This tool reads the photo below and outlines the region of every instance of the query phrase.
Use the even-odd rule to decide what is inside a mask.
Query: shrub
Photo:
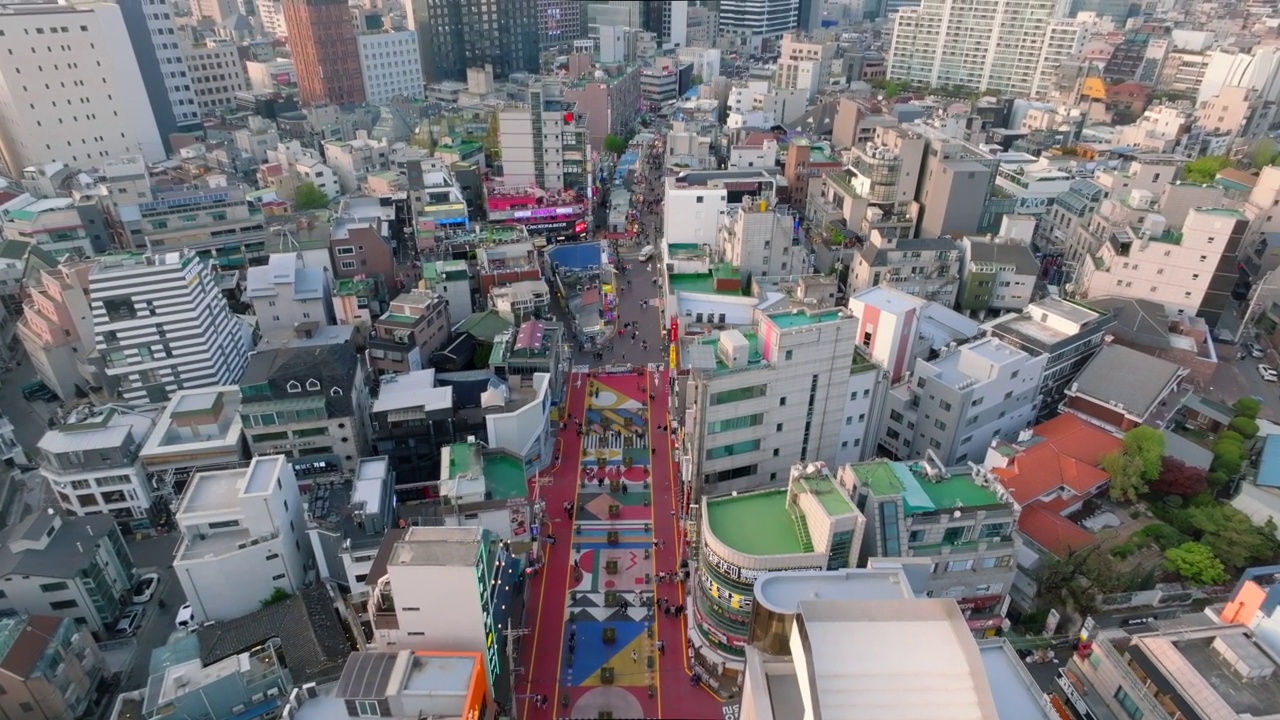
[[[1230,479],[1228,475],[1222,472],[1210,472],[1205,476],[1209,487],[1216,490],[1224,487],[1229,483]],[[1200,494],[1195,497],[1200,497]],[[1194,506],[1194,497],[1193,504]]]
[[[1215,447],[1224,444],[1231,444],[1242,447],[1245,439],[1242,435],[1237,432],[1230,430],[1226,430],[1219,435],[1215,443]]]
[[[1127,542],[1116,546],[1109,552],[1113,557],[1119,560],[1125,560],[1137,552],[1138,548],[1131,543]]]
[[[1256,419],[1261,409],[1261,404],[1258,399],[1251,397],[1244,397],[1239,399],[1233,404],[1233,408],[1238,412],[1239,416]]]
[[[1184,498],[1179,495],[1170,494],[1164,497],[1162,501],[1168,506],[1172,508],[1181,508],[1184,504]]]
[[[1246,439],[1251,439],[1257,436],[1259,429],[1258,423],[1253,419],[1242,416],[1238,416],[1231,421],[1230,426],[1231,430],[1237,433]]]
[[[1163,550],[1181,545],[1192,540],[1189,536],[1179,531],[1170,525],[1162,523],[1154,523],[1139,530],[1134,537],[1150,540]]]

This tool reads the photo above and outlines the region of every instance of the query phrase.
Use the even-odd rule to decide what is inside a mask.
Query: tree
[[[293,595],[282,587],[275,586],[268,597],[260,601],[260,607],[265,608],[287,600]]]
[[[1257,436],[1259,430],[1259,426],[1256,420],[1242,416],[1238,416],[1231,421],[1230,426],[1231,430],[1239,434],[1246,439],[1251,439]]]
[[[1250,158],[1251,166],[1256,169],[1260,169],[1273,164],[1280,159],[1280,151],[1275,142],[1268,138],[1263,138],[1256,143],[1251,151]]]
[[[1229,166],[1231,162],[1229,156],[1211,155],[1202,157],[1187,164],[1183,169],[1185,179],[1191,182],[1207,185],[1213,183],[1218,173]]]
[[[1160,475],[1150,486],[1152,490],[1185,498],[1191,497],[1205,491],[1208,485],[1205,471],[1190,466],[1181,460],[1173,457],[1164,457],[1162,461]]]
[[[1236,410],[1238,415],[1253,419],[1257,418],[1261,408],[1261,403],[1257,398],[1251,397],[1242,397],[1233,404],[1233,408]]]
[[[702,75],[698,74],[694,74],[691,78],[690,82],[692,87],[696,87],[701,85],[704,83],[704,79]]]
[[[1161,470],[1161,461],[1164,455],[1165,443],[1163,434],[1154,428],[1143,425],[1128,431],[1123,438],[1124,452],[1140,461],[1142,478],[1149,482],[1158,478]]]
[[[329,199],[325,192],[321,190],[313,182],[305,182],[296,187],[294,201],[295,210],[313,210],[324,209],[329,206]]]
[[[1118,451],[1107,454],[1102,458],[1101,467],[1110,476],[1109,496],[1113,501],[1122,502],[1135,502],[1138,497],[1146,492],[1148,483],[1143,476],[1143,470],[1142,461],[1135,456],[1122,451]]]
[[[604,150],[615,155],[619,155],[624,154],[629,144],[623,139],[616,135],[610,134],[605,137],[603,145]]]
[[[1226,582],[1228,576],[1224,566],[1214,555],[1211,549],[1201,543],[1188,542],[1165,551],[1165,566],[1180,575],[1183,579],[1200,586],[1218,585]]]
[[[1192,507],[1182,513],[1193,530],[1192,535],[1199,534],[1199,541],[1212,550],[1214,555],[1232,572],[1260,563],[1273,561],[1276,549],[1274,534],[1269,534],[1267,529],[1256,526],[1247,515],[1228,504],[1217,503],[1203,507]]]

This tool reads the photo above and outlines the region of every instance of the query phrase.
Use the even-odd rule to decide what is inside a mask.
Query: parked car
[[[1264,364],[1259,364],[1257,367],[1258,372],[1264,381],[1271,382],[1275,382],[1280,381],[1280,374],[1273,368]]]
[[[194,625],[194,611],[191,603],[184,603],[180,608],[175,619],[175,626],[179,629],[184,629]]]
[[[1265,353],[1264,349],[1254,342],[1245,342],[1244,347],[1251,357],[1259,359],[1265,357]]]
[[[141,608],[135,608],[126,612],[120,619],[115,627],[115,634],[120,637],[131,637],[137,633],[144,615],[144,610]]]
[[[134,584],[132,602],[135,604],[144,604],[150,601],[154,595],[159,585],[159,576],[155,573],[147,573],[139,578],[139,580]]]
[[[653,256],[656,250],[655,245],[646,245],[641,250],[638,258],[640,262],[648,262]]]

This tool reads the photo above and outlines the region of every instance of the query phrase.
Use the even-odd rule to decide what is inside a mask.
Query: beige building
[[[249,91],[249,84],[235,44],[227,40],[208,40],[205,44],[185,47],[184,53],[191,84],[195,93],[198,106],[203,114],[221,110],[229,110],[233,107],[235,94]]]
[[[1197,124],[1205,133],[1225,133],[1237,139],[1251,137],[1260,129],[1265,130],[1265,126],[1259,128],[1255,126],[1264,121],[1267,114],[1263,112],[1263,102],[1258,92],[1252,88],[1240,86],[1225,86],[1214,96],[1202,103],[1197,113]]]
[[[1114,205],[1124,204],[1123,199],[1137,193],[1136,203],[1143,212],[1150,210],[1150,198],[1156,197],[1176,176],[1181,166],[1187,162],[1186,158],[1164,154],[1142,154],[1126,167],[1098,172],[1092,180],[1101,190],[1101,196],[1092,188],[1080,188],[1090,204],[1097,203],[1095,212],[1081,222],[1073,223],[1074,232],[1065,238],[1067,246],[1065,256],[1067,263],[1076,266],[1077,277],[1084,271],[1080,268],[1090,255],[1097,253],[1105,241],[1105,231],[1107,227],[1131,224],[1128,213]],[[1134,203],[1127,203],[1131,210]]]
[[[14,615],[0,619],[0,696],[0,718],[75,718],[81,716],[94,698],[99,680],[108,668],[90,632],[70,618],[41,615]]]
[[[824,43],[793,33],[786,33],[782,39],[780,57],[776,66],[774,78],[774,87],[781,89],[805,90],[810,101],[820,92],[828,87],[833,63],[838,47],[836,43],[828,42]]]

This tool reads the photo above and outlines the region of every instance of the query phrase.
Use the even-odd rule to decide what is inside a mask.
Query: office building
[[[928,147],[919,174],[916,199],[922,207],[918,210],[919,236],[929,238],[947,235],[955,237],[979,233],[990,221],[987,206],[994,194],[999,160],[989,152],[966,141],[957,139],[941,128],[919,122],[907,126],[927,139]]]
[[[60,504],[69,512],[79,516],[106,513],[129,526],[130,531],[151,528],[152,489],[141,461],[140,450],[154,427],[156,412],[120,406],[93,407],[85,406],[68,416],[66,421],[45,433],[36,446],[42,451],[41,472],[49,481]]]
[[[762,277],[786,276],[813,273],[810,253],[803,247],[796,227],[797,219],[787,205],[777,204],[766,198],[759,201],[745,202],[725,215],[717,239],[718,256],[744,273]]]
[[[567,50],[574,40],[586,37],[587,21],[586,3],[575,0],[537,0],[536,5],[539,48],[546,50],[557,49],[561,51]]]
[[[758,54],[776,44],[786,32],[798,26],[801,0],[768,0],[761,2],[750,0],[719,0],[719,23],[721,40],[730,52]]]
[[[410,29],[357,35],[357,42],[361,76],[367,103],[374,105],[385,105],[395,98],[422,99],[425,94],[418,35]]]
[[[95,5],[15,3],[0,5],[0,27],[7,52],[0,56],[0,174],[18,178],[26,167],[59,161],[75,168],[96,165],[111,157],[140,153],[150,162],[159,162],[167,157],[155,117],[138,109],[151,107],[147,90],[119,7],[108,4]]]
[[[368,342],[368,361],[370,370],[378,377],[390,373],[403,373],[421,370],[428,366],[431,355],[445,345],[449,338],[451,325],[447,302],[443,296],[425,291],[414,290],[397,296],[390,304],[389,310],[376,320]]]
[[[436,386],[434,369],[429,368],[400,374],[383,375],[380,382],[377,395],[371,403],[372,435],[375,452],[387,456],[396,475],[397,489],[416,494],[399,496],[402,501],[436,496],[439,492],[434,486],[439,477],[441,448],[463,439],[453,411],[454,403],[453,388],[447,385]]]
[[[201,129],[201,110],[195,89],[190,81],[191,68],[187,65],[185,47],[190,42],[179,29],[170,4],[151,0],[114,0],[114,4],[119,7],[141,75],[162,142],[170,149],[170,135],[177,132],[191,132]]]
[[[21,614],[0,618],[0,714],[7,717],[78,718],[88,709],[100,689],[98,685],[108,671],[105,660],[89,631],[70,618],[36,614]]]
[[[948,307],[954,305],[959,294],[961,267],[963,263],[963,244],[950,237],[894,237],[877,229],[872,231],[867,243],[855,257],[850,275],[850,289],[857,291],[888,285],[908,294],[938,303]]]
[[[232,112],[236,95],[249,92],[250,88],[246,73],[241,61],[237,45],[229,40],[211,39],[202,44],[185,46],[183,54],[189,81],[201,115]]]
[[[921,588],[915,588],[930,597],[953,597],[963,610],[969,629],[978,637],[991,637],[1002,626],[1005,600],[1013,584],[1020,541],[1015,532],[1016,510],[983,480],[974,477],[966,467],[949,469],[938,464],[936,456],[929,452],[927,460],[908,463],[879,460],[839,468],[835,481],[867,518],[860,551],[860,564],[875,558],[926,557],[934,568]]]
[[[17,319],[17,335],[38,378],[61,398],[75,398],[77,387],[88,389],[88,380],[80,373],[79,361],[91,350],[82,343],[93,341],[93,322],[88,296],[89,276],[93,266],[92,262],[72,260],[41,271],[27,283],[27,298],[23,312]]]
[[[1067,389],[1102,346],[1105,337],[1117,320],[1111,313],[1097,310],[1083,304],[1047,297],[1029,305],[1019,313],[1005,315],[984,325],[987,334],[1031,355],[1047,357],[1041,380],[1038,419],[1044,421],[1055,415],[1065,398]]]
[[[610,133],[625,138],[635,126],[642,103],[640,67],[632,65],[605,65],[601,70],[603,77],[593,72],[585,72],[565,89],[565,99],[574,103],[577,109],[586,114],[591,136],[592,148],[597,151],[603,149],[603,141]]]
[[[196,17],[213,21],[217,25],[221,25],[240,12],[237,0],[195,0],[191,4],[191,8]]]
[[[679,348],[680,363],[690,370],[681,394],[688,411],[680,450],[689,463],[686,491],[696,496],[758,487],[785,477],[794,462],[848,462],[860,459],[874,439],[878,403],[882,402],[881,374],[856,346],[857,319],[845,309],[754,311],[755,317],[744,327],[690,337]],[[680,323],[701,323],[701,313],[690,307]],[[678,288],[685,281],[673,276],[671,285]]]
[[[466,82],[468,69],[492,66],[494,79],[505,79],[516,73],[535,73],[539,71],[540,31],[539,0],[412,0],[407,5],[408,25],[418,36],[424,80],[429,84],[449,80]]]
[[[305,497],[307,512],[307,533],[320,577],[339,585],[356,602],[364,602],[368,593],[367,579],[378,550],[387,532],[396,525],[396,512],[393,491],[395,475],[386,456],[360,458],[351,479],[311,482]]]
[[[1062,47],[1072,48],[1083,42],[1081,27],[1070,23],[1055,23],[1062,0],[1032,0],[1014,5],[1000,0],[982,0],[969,4],[956,4],[943,0],[921,0],[918,7],[902,8],[893,16],[893,28],[887,61],[889,78],[923,84],[929,87],[957,86],[976,90],[989,89],[1012,95],[1029,96],[1049,87],[1056,66],[1044,56],[1062,57]],[[991,32],[997,26],[1001,32]]]
[[[185,596],[192,605],[196,622],[229,620],[251,613],[278,588],[296,594],[306,583],[306,567],[311,561],[311,546],[307,543],[304,506],[293,467],[283,455],[257,456],[246,468],[196,473],[174,515],[182,538],[176,550],[173,567]]]
[[[934,358],[916,360],[913,375],[890,390],[886,406],[888,414],[880,442],[882,452],[890,457],[911,458],[930,453],[937,458],[937,465],[949,467],[979,460],[992,440],[1011,437],[1033,424],[1039,410],[1037,404],[1042,373],[1047,360],[1047,356],[1034,357],[996,338],[984,338],[955,348],[947,347]]]
[[[189,251],[150,255],[134,254],[108,256],[98,260],[89,277],[95,349],[102,362],[101,378],[104,389],[129,401],[165,402],[176,390],[238,383],[247,362],[248,352],[245,335],[220,292],[207,265]]]
[[[511,190],[532,186],[551,193],[572,189],[585,197],[585,190],[591,182],[591,134],[585,113],[578,112],[575,104],[566,98],[565,89],[558,81],[537,79],[528,86],[529,102],[504,106],[498,113],[498,120],[503,162],[502,186]]]
[[[338,105],[359,104],[366,101],[354,24],[350,16],[348,5],[344,0],[282,0],[284,15],[289,31],[289,43],[297,69],[300,102],[305,105],[332,103]]]
[[[282,455],[290,461],[300,477],[354,472],[358,459],[368,448],[368,388],[363,364],[355,347],[350,342],[338,341],[261,350],[252,354],[242,379],[240,412],[250,448],[254,455]]]
[[[40,607],[41,612],[69,619],[95,633],[104,634],[110,631],[126,608],[135,574],[135,567],[117,523],[109,515],[99,514],[82,517],[65,517],[50,508],[33,508],[28,516],[3,531],[4,542],[0,544],[0,577],[5,593],[0,599],[0,610],[28,610]]]
[[[703,499],[698,537],[698,582],[691,584],[690,611],[697,633],[690,636],[698,653],[719,655],[726,664],[742,662],[754,602],[753,589],[758,576],[772,571],[835,570],[856,566],[867,520],[837,485],[824,464],[801,464],[791,467],[788,487]]]
[[[368,606],[373,628],[373,644],[378,647],[480,653],[490,685],[495,685],[500,674],[511,671],[505,649],[508,640],[505,630],[513,596],[511,589],[520,561],[512,557],[506,543],[500,541],[489,531],[480,527],[409,527],[387,537],[367,581],[372,590]]]

